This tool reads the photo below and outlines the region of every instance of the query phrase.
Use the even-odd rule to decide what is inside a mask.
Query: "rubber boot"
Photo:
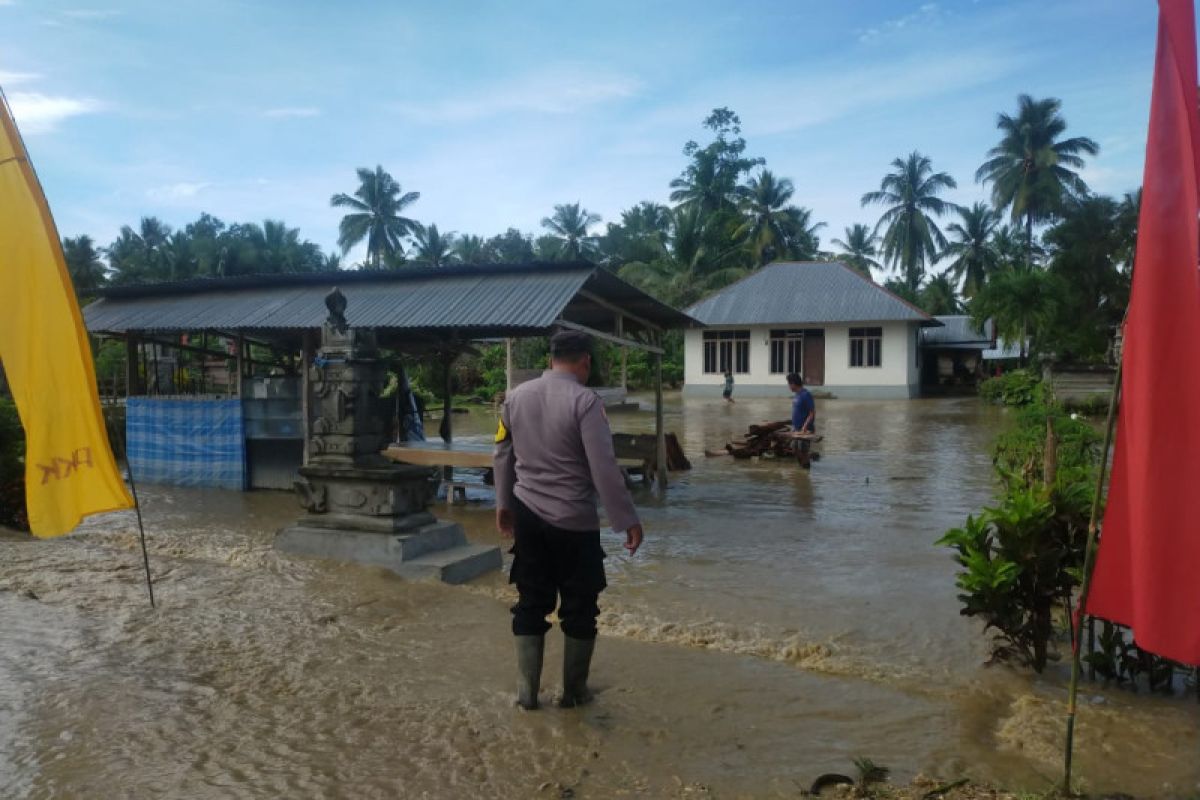
[[[516,642],[518,673],[517,705],[526,710],[535,710],[539,707],[538,698],[543,661],[544,643],[544,636],[519,635],[514,637]]]
[[[587,682],[596,639],[580,639],[565,635],[563,671],[563,694],[559,702],[560,708],[571,708],[589,703],[594,698],[587,686]]]

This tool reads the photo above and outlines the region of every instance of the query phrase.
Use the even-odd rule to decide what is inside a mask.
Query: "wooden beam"
[[[302,455],[302,464],[306,465],[310,462],[311,414],[311,380],[310,371],[314,353],[314,332],[307,330],[303,333],[302,341],[301,364],[301,403],[303,444]]]
[[[128,333],[125,337],[126,349],[126,399],[140,392],[139,383],[139,365],[137,337]]]
[[[628,391],[627,371],[628,373],[628,346],[621,345],[621,361],[620,384],[622,390]],[[622,314],[617,314],[615,319],[616,333],[618,336],[624,338],[624,318]]]
[[[661,332],[663,328],[639,316],[632,314],[616,305],[586,290],[581,290],[578,295],[620,316],[638,323],[642,327],[655,332]]]
[[[615,344],[631,347],[661,355],[663,351],[661,347],[653,344],[648,344],[602,332],[580,324],[561,319],[555,321],[554,326],[582,332],[599,339],[611,342]]]
[[[664,417],[664,406],[662,384],[662,352],[655,354],[655,422],[656,444],[656,492],[660,498],[665,496],[667,484],[667,462]]]
[[[244,337],[239,334],[236,338],[236,344],[237,348],[236,357],[236,369],[237,373],[236,386],[236,394],[240,399],[243,394],[243,379],[245,375],[246,342]]]
[[[511,338],[506,338],[505,342],[506,352],[506,393],[513,389],[514,373],[514,340]]]
[[[452,419],[453,415],[452,402],[452,375],[451,370],[455,357],[453,353],[447,353],[443,356],[444,378],[443,418],[442,427],[444,431],[444,442],[448,445],[452,443]],[[443,470],[443,480],[448,481],[453,481],[453,466],[446,466]],[[451,487],[447,487],[448,492],[452,491]],[[448,495],[447,500],[451,500]]]

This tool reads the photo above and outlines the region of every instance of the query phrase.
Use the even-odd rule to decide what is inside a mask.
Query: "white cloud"
[[[938,22],[942,13],[937,3],[928,2],[923,4],[915,11],[883,22],[877,25],[861,31],[858,38],[861,43],[870,43],[890,34],[896,33],[910,27],[931,25]]]
[[[808,70],[780,70],[768,75],[750,76],[742,74],[730,75],[725,82],[704,87],[704,97],[689,100],[686,105],[660,110],[657,117],[698,119],[711,97],[736,98],[736,108],[744,121],[753,120],[753,135],[772,135],[792,132],[856,115],[876,115],[896,106],[925,98],[932,98],[1002,80],[1022,66],[1022,58],[1012,53],[977,48],[969,53],[929,54],[907,60],[862,65],[858,63],[831,64],[818,75]],[[781,97],[789,98],[785,104],[778,101]]]
[[[207,182],[178,182],[148,189],[145,194],[152,200],[164,202],[178,201],[190,199],[213,184]]]
[[[322,113],[320,109],[313,107],[283,107],[264,110],[262,116],[270,118],[309,118],[318,116]]]
[[[51,132],[63,121],[75,116],[100,111],[103,105],[93,99],[46,95],[35,92],[13,92],[7,96],[14,116],[23,134],[30,135]]]
[[[589,70],[557,67],[541,70],[537,73],[455,97],[424,102],[406,102],[397,107],[402,114],[415,121],[427,123],[460,123],[515,112],[530,112],[549,115],[566,115],[600,104],[633,96],[641,86],[635,77],[616,74],[599,74]]]
[[[117,9],[69,9],[61,12],[62,16],[74,19],[85,20],[97,20],[110,18],[124,14],[124,11]]]
[[[0,87],[9,86],[9,87],[32,82],[38,80],[41,76],[35,73],[8,72],[0,70]]]

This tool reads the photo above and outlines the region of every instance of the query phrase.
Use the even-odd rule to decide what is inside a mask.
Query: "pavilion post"
[[[656,492],[660,498],[665,496],[667,480],[667,463],[664,419],[662,376],[662,353],[654,353],[655,363],[655,421],[656,443]]]
[[[300,370],[302,426],[303,445],[302,460],[302,465],[308,465],[310,457],[311,413],[311,385],[310,366],[313,360],[313,331],[305,330],[302,335],[301,360]]]
[[[455,358],[454,353],[447,351],[443,358],[444,375],[443,398],[443,419],[440,432],[446,444],[451,444],[452,440],[452,375],[451,368]],[[453,467],[447,465],[443,470],[443,480],[448,481],[453,481]],[[452,490],[447,486],[447,492]]]
[[[137,337],[131,333],[127,333],[125,338],[126,352],[125,379],[126,387],[126,399],[139,393],[138,382],[139,359]]]
[[[243,393],[243,379],[245,375],[245,359],[246,345],[244,336],[239,334],[236,341],[237,345],[236,368],[237,373],[236,386],[236,395],[240,398]]]
[[[505,339],[506,355],[506,394],[514,388],[514,340],[510,338]]]
[[[627,375],[628,359],[628,347],[622,344],[621,349],[621,369],[620,386],[623,391],[627,391],[628,387]],[[616,335],[624,339],[624,327],[623,323],[624,319],[623,315],[617,315],[616,320]]]

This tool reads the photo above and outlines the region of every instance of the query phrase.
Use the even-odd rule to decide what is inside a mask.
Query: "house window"
[[[770,372],[774,374],[803,373],[804,330],[797,330],[772,329],[770,333]]]
[[[704,331],[703,351],[704,370],[705,374],[722,374],[729,370],[739,374],[747,374],[750,370],[750,330],[740,330],[736,331]]]
[[[877,327],[849,328],[850,367],[880,367],[882,362],[882,327]]]

